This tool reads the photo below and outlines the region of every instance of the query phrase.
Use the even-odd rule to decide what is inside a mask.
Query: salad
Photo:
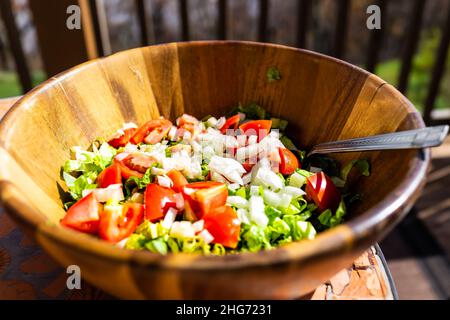
[[[348,205],[361,197],[349,191],[347,177],[354,166],[361,175],[369,176],[369,163],[365,160],[355,160],[341,169],[335,160],[325,157],[307,158],[286,135],[287,120],[272,117],[267,111],[255,104],[244,107],[240,105],[232,110],[229,116],[216,118],[212,115],[200,120],[184,113],[174,123],[161,117],[147,122],[139,127],[133,123],[127,123],[106,141],[98,139],[86,150],[77,146],[71,148],[72,156],[63,166],[62,176],[67,186],[69,196],[64,205],[67,211],[61,222],[63,226],[96,236],[106,241],[128,249],[145,250],[162,254],[182,252],[186,253],[221,254],[269,249],[298,240],[313,239],[316,233],[337,225],[343,221]]]

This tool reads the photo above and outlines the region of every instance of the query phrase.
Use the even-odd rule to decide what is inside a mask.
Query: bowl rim
[[[295,260],[305,261],[319,256],[323,257],[353,250],[357,247],[360,253],[368,247],[358,247],[359,243],[370,239],[371,232],[383,233],[377,227],[381,221],[403,215],[412,205],[403,206],[414,201],[425,182],[425,177],[430,160],[430,149],[417,150],[416,157],[412,158],[412,165],[403,182],[381,201],[373,207],[345,223],[320,233],[311,241],[296,241],[273,249],[219,256],[186,254],[182,253],[162,255],[145,251],[126,250],[90,236],[33,217],[39,213],[35,208],[28,206],[14,195],[16,188],[13,183],[3,180],[0,184],[0,197],[7,212],[22,223],[34,230],[39,241],[43,236],[73,250],[119,262],[128,262],[139,265],[186,270],[225,269],[273,265]],[[339,59],[309,50],[277,44],[247,41],[225,40],[173,42],[140,47],[121,51],[109,56],[92,59],[53,76],[24,95],[11,107],[0,122],[0,136],[4,137],[6,124],[12,121],[28,100],[53,86],[66,77],[79,72],[105,59],[148,48],[163,46],[180,48],[192,46],[236,46],[267,47],[295,52],[336,63],[363,73],[379,82],[381,86],[388,83],[375,75],[361,68]],[[422,118],[411,102],[391,85],[389,89],[399,96],[410,113],[417,115],[415,125],[419,128],[425,127]],[[0,174],[4,167],[0,163]]]

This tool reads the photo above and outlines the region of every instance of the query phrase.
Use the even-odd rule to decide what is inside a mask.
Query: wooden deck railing
[[[105,36],[102,30],[102,19],[99,15],[98,1],[94,0],[29,0],[31,10],[35,17],[35,22],[46,23],[46,28],[37,28],[38,40],[49,39],[41,34],[55,28],[64,29],[59,25],[55,25],[54,19],[36,19],[37,11],[42,12],[42,6],[45,1],[45,10],[49,11],[48,16],[62,14],[56,8],[60,8],[62,3],[67,6],[71,4],[83,4],[90,9],[83,12],[83,19],[90,19],[91,30],[83,30],[84,44],[74,43],[74,37],[62,35],[73,31],[59,30],[58,46],[69,49],[76,46],[88,49],[87,40],[95,43],[97,55],[102,56],[108,53],[105,49]],[[450,123],[450,117],[446,119],[433,119],[432,116],[446,64],[450,34],[450,3],[447,7],[448,12],[446,20],[441,27],[441,40],[435,55],[435,61],[425,101],[423,115],[425,120],[428,124],[441,123]],[[408,18],[409,24],[405,33],[405,44],[401,59],[401,67],[397,87],[403,93],[407,92],[413,58],[418,46],[422,25],[423,15],[427,4],[425,0],[413,0],[410,14]],[[5,26],[10,49],[14,58],[16,69],[23,91],[28,91],[31,87],[31,78],[21,43],[18,29],[15,23],[11,4],[11,0],[0,0],[1,17]],[[346,47],[351,0],[338,0],[336,13],[335,32],[330,54],[338,58],[344,58],[346,53]],[[48,50],[42,49],[46,47],[55,48],[55,44],[40,41],[41,54],[47,74],[53,75],[56,69],[60,71],[85,60],[93,55],[79,53],[78,60],[75,56],[65,61],[61,58],[54,60],[54,54],[47,54]],[[297,47],[306,48],[306,36],[308,29],[308,19],[311,14],[312,0],[297,0],[298,5],[297,16]],[[367,57],[365,66],[367,70],[373,72],[378,64],[380,51],[385,33],[382,28],[378,30],[372,30],[366,52],[361,52]],[[138,19],[140,44],[144,46],[151,43],[148,31],[153,22],[147,20],[145,12],[146,0],[135,0],[136,15]],[[259,0],[259,14],[257,34],[257,40],[263,42],[270,41],[268,30],[270,0]],[[178,7],[180,23],[180,40],[185,41],[191,40],[191,29],[188,6],[189,0],[178,0]],[[228,0],[217,0],[218,15],[216,39],[228,39]],[[374,4],[378,5],[382,12],[382,24],[385,20],[388,12],[389,0],[375,0]],[[52,62],[53,68],[46,67]]]

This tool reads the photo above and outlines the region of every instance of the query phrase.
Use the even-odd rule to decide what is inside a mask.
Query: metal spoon
[[[449,130],[449,125],[443,125],[441,126],[435,126],[412,130],[377,135],[366,137],[330,142],[322,143],[314,146],[311,151],[307,154],[307,157],[314,154],[322,154],[348,152],[382,150],[409,149],[415,149],[433,147],[441,145]]]

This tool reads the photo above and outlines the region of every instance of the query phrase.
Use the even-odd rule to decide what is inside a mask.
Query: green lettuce
[[[92,146],[92,151],[83,150],[78,147],[72,148],[74,155],[74,159],[67,160],[63,167],[62,177],[67,185],[71,197],[75,200],[81,199],[83,190],[93,189],[97,187],[95,182],[99,173],[112,163],[113,158],[116,154],[117,150],[106,143],[102,143],[98,148],[96,142]],[[73,200],[65,204],[65,207],[69,207]]]
[[[370,164],[368,160],[366,159],[358,159],[350,162],[343,168],[342,169],[340,173],[340,178],[344,181],[346,181],[351,170],[354,168],[358,169],[359,173],[364,176],[370,176]]]
[[[319,222],[324,226],[328,228],[330,228],[342,223],[343,222],[343,218],[346,213],[346,208],[345,203],[342,199],[337,209],[334,215],[330,209],[324,210],[318,217]]]

